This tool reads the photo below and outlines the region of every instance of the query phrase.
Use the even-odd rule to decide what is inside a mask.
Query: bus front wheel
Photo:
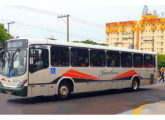
[[[66,99],[70,97],[71,93],[71,88],[70,84],[66,82],[62,82],[59,86],[58,91],[58,97],[61,99]]]

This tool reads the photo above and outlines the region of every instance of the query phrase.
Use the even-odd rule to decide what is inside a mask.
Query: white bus
[[[120,48],[85,44],[68,42],[64,42],[47,39],[12,39],[6,41],[0,54],[0,92],[10,95],[23,96],[27,97],[42,96],[46,96],[57,95],[61,98],[68,98],[72,94],[77,93],[99,91],[107,90],[109,89],[132,88],[133,91],[138,90],[140,86],[153,84],[156,83],[156,79],[157,77],[156,73],[157,65],[157,54],[153,52],[149,52],[130,49],[124,49]]]

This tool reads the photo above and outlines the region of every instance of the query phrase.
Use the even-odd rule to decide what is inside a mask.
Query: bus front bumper
[[[7,86],[0,85],[0,92],[8,95],[12,95],[26,97],[27,95],[27,86],[23,86],[22,88],[18,88],[6,87]]]

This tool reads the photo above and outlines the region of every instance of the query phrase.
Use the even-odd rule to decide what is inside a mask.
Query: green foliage
[[[162,66],[165,67],[165,55],[161,54],[159,54],[157,55],[158,63],[158,68],[160,69]]]
[[[106,44],[102,43],[97,43],[91,40],[87,40],[83,41],[74,41],[72,42],[81,43],[90,44],[95,45],[99,45],[106,46]]]
[[[3,24],[0,24],[0,46],[2,44],[7,40],[13,38],[10,34],[8,34],[6,29],[5,29]]]

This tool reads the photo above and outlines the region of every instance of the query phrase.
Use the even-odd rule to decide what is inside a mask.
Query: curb
[[[161,101],[159,102],[147,104],[142,105],[134,109],[127,111],[126,111],[122,113],[119,114],[125,114],[129,115],[130,114],[137,115],[141,115],[156,114],[165,114],[165,101]]]

